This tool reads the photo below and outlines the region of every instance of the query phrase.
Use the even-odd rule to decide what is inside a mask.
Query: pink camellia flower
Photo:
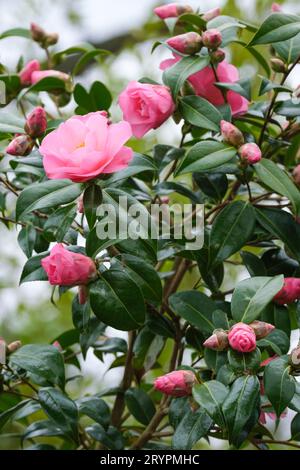
[[[34,84],[45,78],[50,77],[58,78],[59,79],[66,82],[70,80],[70,76],[67,74],[63,72],[57,70],[53,70],[49,69],[51,70],[35,71],[33,72],[31,76],[31,83]]]
[[[238,151],[242,159],[247,161],[250,164],[254,164],[260,161],[262,157],[262,154],[260,149],[257,144],[253,143],[248,143],[241,146]]]
[[[129,123],[124,121],[114,124],[110,124],[106,116],[101,112],[95,112],[82,116],[73,116],[44,138],[39,150],[43,157],[43,163],[48,178],[55,179],[68,178],[75,182],[84,182],[103,174],[116,172],[126,167],[133,156],[133,152],[131,148],[124,146],[125,142],[132,136],[131,128]]]
[[[282,10],[282,9],[281,5],[275,2],[271,5],[271,10],[274,14],[276,12],[281,12]]]
[[[165,5],[164,5],[154,8],[154,12],[159,18],[164,19],[175,17],[177,17],[184,13],[191,12],[194,10],[188,5],[179,5],[176,3],[170,3]]]
[[[240,322],[232,327],[229,332],[228,337],[229,343],[232,348],[233,349],[243,353],[248,353],[253,351],[256,347],[256,337],[254,332],[252,328],[248,325],[244,323]]]
[[[40,70],[40,63],[36,60],[32,60],[26,64],[19,74],[21,84],[24,86],[30,86],[32,83],[32,74]]]
[[[220,31],[216,29],[210,29],[202,33],[202,41],[204,46],[211,49],[216,49],[221,45],[222,41],[222,35]]]
[[[46,113],[43,107],[39,106],[38,106],[29,114],[26,120],[25,127],[25,129],[26,133],[32,137],[38,137],[42,135],[46,130],[47,126],[47,118]]]
[[[209,21],[217,17],[221,14],[221,9],[219,8],[214,8],[209,10],[202,15],[202,19],[208,22]]]
[[[220,90],[215,86],[216,80],[212,67],[208,66],[196,73],[191,75],[188,80],[192,85],[197,95],[203,97],[214,105],[219,106],[225,103],[224,98]],[[233,83],[239,80],[239,76],[238,69],[224,60],[216,66],[216,72],[219,82]],[[236,92],[229,90],[227,93],[227,101],[231,108],[232,114],[234,116],[240,115],[246,113],[248,109],[248,101]],[[174,58],[165,60],[160,64],[160,67],[163,71],[173,65],[180,60],[180,56],[174,56]]]
[[[124,119],[130,123],[133,134],[138,138],[143,137],[149,130],[157,128],[171,116],[175,109],[171,94],[168,88],[164,86],[145,83],[141,83],[134,81],[129,83],[126,89],[120,94],[118,102],[122,110]]]
[[[244,142],[244,138],[242,132],[235,126],[229,122],[225,121],[226,120],[221,120],[220,124],[222,137],[223,137],[224,141],[236,147],[240,147]]]
[[[166,43],[175,50],[184,54],[193,54],[199,52],[201,48],[202,44],[202,40],[201,35],[197,33],[192,31],[190,32],[175,36],[167,40]]]
[[[33,147],[34,143],[30,136],[23,134],[16,136],[9,144],[6,149],[6,153],[15,156],[22,156],[26,155],[31,152],[31,151]]]
[[[300,299],[300,278],[290,277],[286,277],[284,280],[284,284],[280,291],[276,294],[273,300],[278,304],[281,305],[293,303],[296,300]]]
[[[160,391],[168,395],[176,397],[181,397],[191,395],[193,386],[197,381],[195,374],[191,371],[187,370],[177,370],[162,376],[155,379],[154,385],[155,389]]]
[[[48,279],[51,285],[69,286],[84,285],[96,278],[97,272],[96,265],[92,259],[82,254],[69,251],[60,242],[54,246],[49,255],[41,260],[41,265],[48,275]]]

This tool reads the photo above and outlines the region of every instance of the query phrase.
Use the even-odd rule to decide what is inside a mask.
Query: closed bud
[[[244,144],[244,137],[241,131],[235,126],[229,122],[222,120],[220,124],[222,137],[225,142],[238,148]]]
[[[59,35],[56,33],[49,33],[51,34],[47,34],[44,41],[44,46],[50,46],[54,45],[58,42],[59,38]]]
[[[238,150],[238,151],[242,159],[246,161],[250,164],[254,164],[260,161],[262,157],[262,154],[260,149],[257,144],[253,143],[249,143],[242,145]]]
[[[4,339],[2,338],[0,338],[0,364],[5,364],[6,362],[6,343]]]
[[[193,12],[193,10],[191,6],[187,5],[179,5],[175,3],[170,3],[165,5],[164,5],[154,8],[154,12],[159,18],[164,19],[177,17],[185,13],[189,13]]]
[[[222,41],[222,35],[220,31],[216,29],[209,29],[202,34],[202,41],[204,46],[210,49],[216,49],[221,45]]]
[[[274,2],[273,4],[272,2],[271,9],[271,11],[274,13],[283,11],[282,10],[282,8],[280,4]]]
[[[8,353],[12,353],[21,348],[22,344],[21,341],[17,340],[18,341],[15,341],[11,343],[7,346],[7,351]]]
[[[41,43],[45,40],[46,34],[45,30],[37,24],[35,23],[31,23],[30,28],[31,36],[33,40],[39,43]]]
[[[300,278],[291,277],[288,277],[284,278],[284,284],[282,288],[275,296],[273,300],[279,305],[290,304],[299,299],[300,299]]]
[[[56,348],[59,352],[63,352],[63,349],[60,343],[58,342],[60,341],[54,341],[52,344],[52,346]]]
[[[214,331],[214,332],[203,344],[204,347],[217,351],[223,351],[227,349],[229,345],[227,332],[221,329],[218,329]]]
[[[210,58],[212,63],[217,64],[221,62],[225,59],[225,53],[222,49],[218,49],[213,51],[210,53]]]
[[[31,151],[33,147],[34,143],[30,136],[26,135],[19,135],[12,140],[6,149],[6,153],[7,153],[14,156],[22,156],[26,155],[31,152]]]
[[[214,8],[209,10],[202,15],[202,19],[208,22],[209,21],[221,15],[221,9],[219,8]]]
[[[177,51],[186,54],[194,54],[200,51],[202,44],[202,40],[201,35],[195,32],[187,32],[189,33],[182,34],[171,38],[166,41],[168,45]]]
[[[157,378],[154,383],[155,389],[160,391],[168,395],[176,397],[181,397],[191,395],[193,386],[197,382],[197,378],[193,372],[189,370],[177,370]]]
[[[292,366],[296,369],[300,369],[300,346],[298,346],[298,347],[292,350],[289,357],[289,361]]]
[[[25,125],[24,129],[27,134],[34,138],[37,137],[41,136],[46,131],[47,125],[47,119],[45,109],[39,106],[34,109],[28,116]]]
[[[274,330],[274,325],[261,321],[256,320],[249,324],[249,325],[254,331],[257,340],[261,339],[267,336],[270,332]]]
[[[274,72],[278,73],[282,73],[286,72],[286,66],[284,62],[281,59],[277,58],[271,58],[270,61],[271,68]]]

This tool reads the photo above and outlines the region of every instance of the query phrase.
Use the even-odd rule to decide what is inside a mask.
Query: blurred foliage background
[[[169,55],[167,49],[159,48],[150,56],[153,42],[167,35],[167,30],[163,25],[152,13],[153,7],[162,3],[151,0],[62,0],[17,0],[13,1],[1,0],[1,32],[7,29],[17,27],[28,27],[31,21],[37,22],[48,31],[58,32],[61,38],[55,49],[60,50],[72,45],[88,41],[99,47],[110,49],[114,53],[107,59],[98,63],[93,62],[76,80],[86,86],[96,79],[104,82],[113,93],[115,100],[113,111],[113,118],[121,118],[120,111],[116,104],[116,97],[129,80],[136,80],[145,75],[160,81],[159,62]],[[18,286],[19,279],[25,258],[17,243],[17,228],[9,230],[1,223],[0,228],[0,336],[4,337],[8,342],[19,339],[24,343],[36,343],[51,342],[63,332],[72,328],[70,305],[73,293],[67,292],[54,304],[50,302],[51,288],[47,283],[31,283]],[[113,386],[118,384],[120,368],[116,367],[106,371],[115,358],[113,355],[106,355],[105,365],[89,353],[85,362],[79,357],[82,364],[82,379],[71,381],[69,388],[76,398],[82,392],[98,392],[108,385]],[[204,11],[219,5],[222,9],[222,14],[239,17],[255,24],[262,21],[270,12],[272,0],[191,0],[185,2]],[[44,61],[43,52],[33,43],[20,38],[14,39],[10,38],[0,41],[0,61],[14,70],[21,54],[25,61],[34,58]],[[156,142],[172,144],[178,143],[180,130],[173,122],[168,122],[141,142],[134,142],[136,150],[147,152]],[[252,56],[244,49],[236,45],[227,54],[231,61],[241,69],[241,76],[251,76],[255,82],[259,72]],[[291,0],[283,2],[278,0],[286,13],[300,13],[299,0]],[[242,277],[243,273],[231,268],[227,270],[226,285],[232,286],[237,276]],[[16,442],[1,435],[0,449],[15,448]],[[290,77],[295,86],[300,82],[299,70]],[[73,112],[74,103],[70,103],[64,110],[66,116]],[[285,438],[284,424],[278,429],[279,437]],[[7,427],[7,433],[18,431]],[[168,354],[167,347],[162,354]]]

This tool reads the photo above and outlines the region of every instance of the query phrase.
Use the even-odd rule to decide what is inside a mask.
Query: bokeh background
[[[99,47],[113,50],[113,55],[99,63],[94,62],[75,79],[84,85],[89,85],[95,79],[103,81],[113,93],[115,98],[128,81],[147,76],[159,81],[161,76],[158,63],[169,54],[165,48],[159,48],[151,55],[152,43],[166,33],[158,19],[152,13],[153,7],[162,3],[151,0],[42,0],[0,0],[1,11],[0,32],[15,27],[28,27],[31,21],[36,22],[48,31],[59,32],[60,42],[54,47],[60,51],[72,45],[88,41]],[[72,293],[65,293],[55,306],[50,302],[51,288],[47,283],[35,282],[18,286],[21,270],[26,259],[17,243],[17,228],[9,230],[1,223],[0,228],[0,335],[8,341],[21,339],[23,343],[34,342],[39,343],[50,342],[65,330],[72,328],[70,309]],[[120,374],[120,368],[108,368],[115,358],[112,354],[106,356],[104,365],[89,352],[85,361],[79,356],[82,363],[82,377],[69,384],[69,389],[76,398],[83,391],[95,393],[108,386],[117,386]],[[222,14],[239,17],[256,24],[269,14],[272,2],[267,0],[191,0],[184,2],[204,11],[217,6],[222,7]],[[44,60],[43,53],[36,44],[21,38],[9,38],[0,41],[0,61],[14,71],[21,54],[25,62],[33,58]],[[142,151],[148,151],[156,142],[172,144],[178,143],[180,130],[169,120],[161,129],[149,135],[143,144],[136,143],[137,148]],[[253,76],[253,81],[257,80],[258,71],[252,57],[240,48],[234,48],[227,52],[233,63],[241,68],[241,76]],[[227,271],[224,289],[231,288],[236,280],[246,277],[247,273],[232,269]],[[286,13],[300,13],[299,0],[281,2]],[[0,440],[0,449],[15,448],[16,442],[4,434]],[[288,438],[287,421],[279,426],[277,438]],[[291,85],[295,86],[300,83],[299,65],[290,78]],[[116,103],[113,108],[113,118],[122,117]],[[73,102],[62,110],[67,115],[72,112]],[[221,445],[216,441],[212,444],[217,448]],[[275,423],[269,422],[270,427],[274,428]],[[204,442],[203,447],[208,448]]]

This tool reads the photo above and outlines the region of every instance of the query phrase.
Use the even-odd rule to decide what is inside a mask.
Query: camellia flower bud
[[[33,60],[29,62],[28,62],[20,72],[19,74],[21,85],[26,86],[28,86],[32,84],[31,79],[33,72],[39,71],[40,69],[40,64],[37,60]]]
[[[236,350],[243,353],[248,353],[254,351],[256,347],[256,337],[253,329],[248,325],[244,323],[240,322],[232,327],[229,332],[228,337],[229,343],[232,349]]]
[[[6,153],[7,153],[14,156],[22,156],[26,155],[31,152],[31,151],[33,147],[34,143],[30,136],[23,134],[25,135],[20,135],[14,138],[7,147],[6,149]]]
[[[212,63],[217,64],[221,62],[225,59],[225,53],[222,49],[218,49],[213,51],[210,53],[210,58]]]
[[[197,381],[195,374],[189,370],[177,370],[162,376],[155,379],[154,385],[155,389],[160,391],[168,395],[176,397],[181,397],[191,395],[193,386]]]
[[[58,342],[60,341],[55,341],[52,343],[52,347],[53,346],[57,349],[58,349],[59,352],[62,352],[63,350],[63,349],[60,343]]]
[[[46,131],[47,125],[47,119],[45,109],[39,106],[34,109],[28,116],[24,128],[27,134],[34,138],[37,137],[41,136]]]
[[[59,38],[59,35],[56,33],[49,33],[51,34],[47,34],[44,41],[44,45],[47,46],[45,47],[54,45],[58,42]]]
[[[49,69],[51,70],[35,71],[32,73],[31,80],[32,84],[34,84],[45,78],[50,77],[58,78],[59,79],[65,82],[71,81],[70,80],[70,76],[67,74],[63,72],[57,70],[53,70]]]
[[[262,154],[260,149],[257,144],[253,143],[249,143],[242,145],[238,150],[238,152],[243,160],[245,160],[250,164],[254,164],[260,161],[262,157]]]
[[[12,353],[21,348],[22,344],[22,342],[18,340],[15,341],[11,343],[7,346],[7,351],[8,353]]]
[[[31,36],[33,40],[40,43],[43,42],[46,36],[46,33],[44,29],[37,24],[32,22],[30,26]]]
[[[213,333],[203,344],[204,347],[217,351],[223,351],[227,349],[229,345],[228,338],[228,333],[222,329],[218,329],[213,332]]]
[[[273,300],[278,304],[281,305],[293,303],[296,300],[300,299],[300,278],[290,277],[286,277],[284,280],[284,284],[282,288],[275,296]]]
[[[221,132],[222,136],[225,142],[238,148],[244,144],[244,137],[241,131],[235,126],[229,122],[223,120],[220,122]]]
[[[193,10],[191,6],[187,5],[179,5],[175,3],[171,3],[164,5],[154,8],[154,12],[159,18],[164,19],[175,17],[177,17],[185,13],[189,13],[193,12]]]
[[[216,49],[221,45],[222,41],[222,35],[220,31],[216,29],[210,29],[202,33],[202,41],[204,46],[210,49]]]
[[[298,347],[292,350],[289,356],[289,361],[292,366],[297,369],[300,369],[300,346],[298,346]]]
[[[275,326],[271,324],[261,321],[256,320],[249,324],[249,325],[254,331],[257,340],[266,337],[269,333],[275,329]]]
[[[293,178],[296,184],[300,185],[300,164],[296,166],[293,171]]]
[[[221,9],[219,8],[214,8],[209,10],[202,15],[202,19],[208,22],[209,21],[221,15]]]
[[[271,69],[277,73],[284,73],[286,70],[286,66],[284,62],[281,59],[277,58],[271,58],[270,61]]]
[[[283,11],[282,10],[282,9],[281,5],[275,2],[273,4],[272,2],[271,9],[271,11],[274,13]]]
[[[194,54],[200,51],[202,44],[202,40],[201,35],[195,32],[187,32],[189,33],[182,34],[171,38],[166,41],[168,45],[177,51],[186,54]]]

